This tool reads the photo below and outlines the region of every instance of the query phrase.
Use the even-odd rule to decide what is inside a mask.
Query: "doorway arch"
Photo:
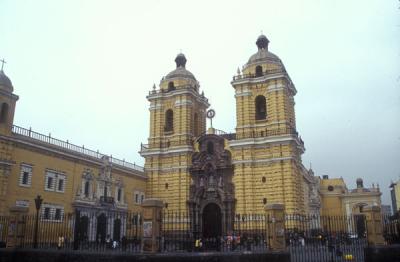
[[[96,239],[98,242],[105,243],[107,227],[107,219],[105,215],[106,214],[102,214],[97,217],[97,226],[96,235]]]
[[[222,220],[221,209],[217,204],[213,203],[208,203],[204,208],[202,214],[202,229],[203,237],[206,238],[217,238],[221,236],[222,234]]]

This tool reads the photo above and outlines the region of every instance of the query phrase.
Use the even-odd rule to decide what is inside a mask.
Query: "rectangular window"
[[[46,189],[48,189],[52,190],[53,188],[53,177],[49,177],[48,176],[47,181]]]
[[[45,180],[45,190],[48,191],[54,191],[63,193],[65,191],[66,181],[66,176],[62,173],[61,173],[54,171],[48,170],[46,171]]]
[[[63,220],[64,210],[63,206],[56,204],[44,203],[42,206],[42,220],[46,220],[52,222],[60,222]]]
[[[140,202],[142,204],[144,200],[144,194],[142,192]]]
[[[63,179],[59,179],[58,182],[58,191],[64,191],[64,180]]]
[[[61,220],[61,209],[60,208],[56,208],[55,211],[54,221],[55,220]]]
[[[117,201],[120,202],[121,200],[122,192],[123,191],[119,188],[117,192],[118,192],[117,195]]]
[[[139,201],[139,194],[137,193],[135,193],[135,203],[137,203],[138,205]]]
[[[22,164],[21,167],[20,173],[19,184],[20,186],[29,187],[31,186],[32,174],[32,166],[24,164]]]
[[[50,207],[46,207],[44,208],[43,219],[48,220],[50,219]]]

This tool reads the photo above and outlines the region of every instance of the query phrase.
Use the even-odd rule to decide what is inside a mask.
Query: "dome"
[[[279,57],[271,52],[268,51],[268,47],[269,41],[265,35],[260,35],[257,39],[256,44],[258,48],[258,52],[254,54],[250,57],[246,66],[246,67],[253,64],[264,63],[272,63],[279,64],[283,66],[281,61]]]
[[[11,81],[5,74],[3,70],[0,70],[0,85],[1,87],[5,87],[8,91],[12,92],[13,90],[13,86]]]
[[[357,188],[363,188],[363,179],[361,178],[357,178],[356,180]]]
[[[188,78],[195,80],[196,80],[193,74],[185,68],[186,62],[187,61],[185,55],[181,53],[177,55],[177,56],[175,59],[176,65],[176,69],[169,73],[165,78],[165,79],[169,79],[177,77]]]

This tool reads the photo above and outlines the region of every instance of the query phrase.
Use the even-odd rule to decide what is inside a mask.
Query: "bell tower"
[[[15,163],[13,160],[13,150],[14,148],[13,143],[3,137],[11,136],[16,102],[18,100],[18,96],[13,93],[13,86],[9,78],[5,74],[3,70],[4,60],[1,60],[2,64],[0,72],[0,210],[7,210],[5,205],[8,192],[8,185],[9,179],[11,172],[11,168]]]
[[[1,59],[2,64],[0,72],[0,134],[9,136],[11,134],[13,123],[15,109],[16,103],[19,97],[13,93],[13,86],[11,80],[4,74],[3,68],[5,61]]]
[[[268,50],[269,41],[265,35],[260,35],[256,42],[258,50],[248,61],[233,79],[231,83],[235,91],[237,124],[236,129],[236,140],[230,141],[230,146],[233,152],[233,162],[235,166],[234,180],[237,200],[236,210],[240,213],[262,211],[265,204],[270,203],[281,203],[285,205],[286,212],[297,213],[304,213],[304,205],[303,178],[304,168],[301,162],[301,154],[305,151],[303,143],[296,130],[294,106],[294,97],[296,89],[280,58]]]
[[[147,97],[150,103],[150,132],[148,140],[148,144],[142,144],[140,153],[145,159],[145,171],[149,179],[146,190],[147,197],[155,197],[164,201],[167,207],[176,210],[186,210],[189,193],[190,178],[189,173],[192,153],[194,152],[193,145],[194,139],[204,133],[206,128],[206,110],[209,106],[208,100],[203,93],[199,93],[199,83],[191,72],[186,69],[186,58],[181,52],[175,59],[176,65],[176,69],[171,72],[161,79],[158,90],[155,84]]]

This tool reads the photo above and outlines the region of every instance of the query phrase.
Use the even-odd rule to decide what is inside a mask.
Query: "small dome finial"
[[[266,49],[267,51],[268,47],[269,41],[265,35],[263,34],[261,34],[258,38],[256,42],[256,44],[259,50],[260,49]]]
[[[3,71],[4,64],[7,62],[4,60],[4,58],[1,60],[0,61],[2,63],[1,67],[1,71]]]
[[[176,64],[177,68],[180,67],[181,67],[185,68],[186,62],[187,61],[185,55],[183,53],[179,53],[175,59]]]

